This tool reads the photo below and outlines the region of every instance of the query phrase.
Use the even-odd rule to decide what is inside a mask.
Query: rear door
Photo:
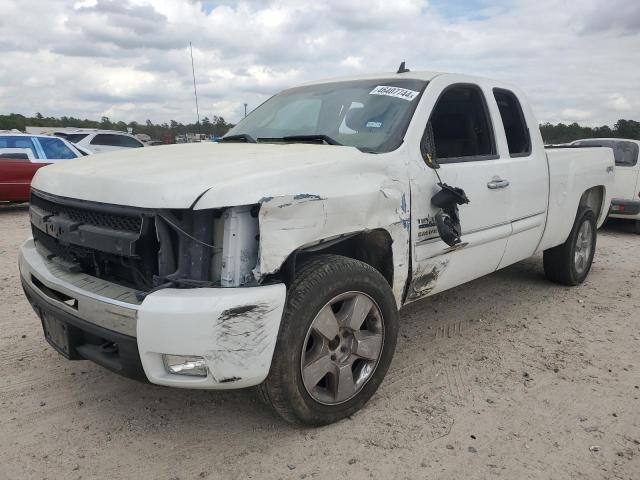
[[[546,155],[535,118],[522,94],[512,89],[506,88],[493,88],[490,103],[497,110],[496,119],[496,132],[502,157],[508,160],[509,204],[507,216],[511,224],[512,232],[499,268],[506,266],[529,257],[535,252],[544,232],[549,194],[549,175]]]
[[[0,153],[0,201],[27,201],[29,198],[30,187],[31,181],[36,171],[47,163],[36,163],[32,161],[26,153],[18,154]]]
[[[434,217],[438,210],[430,204],[431,197],[440,190],[434,171],[426,165],[419,151],[410,163],[411,203],[412,282],[407,293],[408,302],[449,288],[492,272],[498,267],[503,256],[511,230],[509,218],[510,194],[507,180],[510,174],[510,159],[499,156],[495,133],[495,112],[491,112],[487,99],[492,93],[490,88],[476,81],[450,84],[449,76],[435,78],[426,89],[423,100],[431,113],[429,121],[434,137],[437,160],[441,166],[438,172],[443,182],[464,189],[470,200],[469,204],[460,206],[460,217],[463,234],[461,244],[451,248],[440,239]]]
[[[41,159],[41,154],[37,144],[31,136],[21,135],[0,136],[0,201],[28,201],[31,180],[38,168],[46,165],[46,160]]]

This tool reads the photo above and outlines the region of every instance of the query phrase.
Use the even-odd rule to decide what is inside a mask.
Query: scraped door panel
[[[412,191],[412,277],[406,301],[412,301],[447,289],[493,272],[498,266],[504,253],[511,230],[507,215],[510,199],[510,189],[490,189],[487,185],[494,177],[507,178],[509,167],[508,162],[498,159],[456,163],[443,165],[439,171],[443,181],[449,185],[463,188],[470,200],[470,204],[459,206],[463,234],[461,245],[450,247],[440,239],[434,219],[437,210],[430,204],[430,198],[441,189],[436,184],[437,180],[433,171],[417,162],[411,183]]]

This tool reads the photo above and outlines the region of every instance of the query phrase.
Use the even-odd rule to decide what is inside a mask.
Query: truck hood
[[[213,208],[257,203],[271,197],[288,196],[328,196],[337,191],[379,188],[384,179],[383,155],[364,153],[353,147],[306,144],[256,144],[234,143],[216,144],[207,142],[202,143],[162,146],[116,151],[58,163],[39,170],[32,182],[33,188],[55,195],[97,202],[151,208]],[[362,181],[369,176],[373,183]]]

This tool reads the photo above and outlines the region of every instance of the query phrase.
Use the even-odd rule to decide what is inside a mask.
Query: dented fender
[[[407,276],[410,232],[410,215],[407,195],[401,182],[385,179],[377,188],[362,192],[345,192],[341,194],[328,197],[315,193],[302,193],[267,198],[262,201],[259,216],[260,240],[258,264],[254,273],[258,279],[278,271],[290,254],[299,249],[313,246],[324,240],[337,238],[341,236],[378,229],[385,229],[391,235],[394,270],[394,282],[393,289],[396,300],[400,304]]]

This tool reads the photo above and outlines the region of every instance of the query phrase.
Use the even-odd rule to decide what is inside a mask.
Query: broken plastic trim
[[[431,204],[441,209],[435,216],[439,235],[445,243],[452,247],[460,243],[462,232],[459,215],[458,205],[467,204],[469,200],[463,189],[456,187],[452,187],[439,181],[438,185],[442,189],[431,198]]]

